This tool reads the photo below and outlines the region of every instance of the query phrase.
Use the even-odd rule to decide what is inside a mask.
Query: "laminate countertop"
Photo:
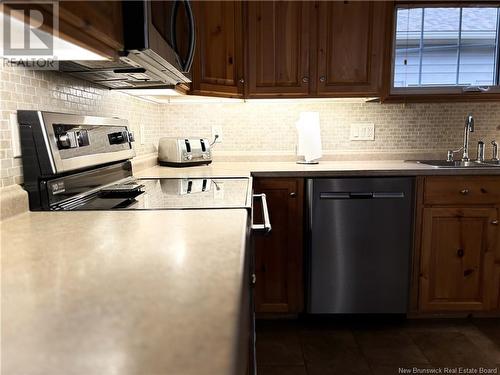
[[[220,375],[237,373],[237,366],[242,363],[242,333],[242,310],[249,308],[244,296],[248,283],[244,275],[248,268],[245,259],[245,247],[248,212],[243,209],[226,210],[162,211],[27,212],[1,222],[1,312],[2,374],[79,375],[99,374],[140,375]]]
[[[318,164],[306,165],[293,162],[222,162],[216,161],[209,165],[201,166],[178,168],[160,166],[158,165],[141,171],[135,174],[136,177],[184,178],[189,177],[246,177],[250,176],[261,177],[341,177],[364,176],[407,176],[430,175],[500,175],[500,167],[454,168],[436,168],[423,164],[412,162],[393,160],[395,161],[322,161]]]

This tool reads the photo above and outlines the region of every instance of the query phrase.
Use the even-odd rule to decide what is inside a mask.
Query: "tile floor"
[[[412,375],[414,368],[425,370],[441,368],[444,374],[445,369],[455,370],[473,368],[479,372],[479,368],[490,369],[492,374],[500,374],[500,319],[453,320],[448,319],[434,320],[398,320],[394,321],[380,320],[373,321],[326,319],[312,321],[298,320],[257,320],[257,359],[259,375],[356,375],[360,374],[373,375],[388,375],[404,373],[399,368],[407,368]]]

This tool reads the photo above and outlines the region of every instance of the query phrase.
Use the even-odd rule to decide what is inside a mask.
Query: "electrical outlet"
[[[143,145],[146,143],[145,138],[145,128],[144,124],[140,124],[140,144]]]
[[[215,200],[224,200],[224,183],[222,182],[217,182],[217,184],[214,183],[212,187],[213,187],[214,197]]]
[[[223,139],[223,135],[222,126],[220,125],[213,125],[212,128],[212,139],[214,139],[216,134],[218,137],[216,141],[216,143],[222,143]]]
[[[349,139],[352,141],[373,141],[375,138],[375,127],[373,123],[352,123],[350,127],[350,135]]]
[[[20,142],[19,127],[17,119],[17,114],[15,113],[10,113],[9,121],[10,125],[11,137],[12,146],[13,158],[17,158],[21,157],[21,147]]]

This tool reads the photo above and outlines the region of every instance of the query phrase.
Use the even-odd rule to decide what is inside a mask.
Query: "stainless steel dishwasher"
[[[347,178],[309,179],[307,183],[308,225],[308,313],[324,314],[406,313],[408,301],[410,258],[412,238],[413,194],[413,178],[387,177],[375,178]]]

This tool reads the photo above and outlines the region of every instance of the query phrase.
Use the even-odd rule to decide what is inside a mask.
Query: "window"
[[[393,92],[428,92],[485,91],[498,89],[499,81],[499,61],[500,7],[487,5],[480,7],[396,7],[396,27],[393,59]]]

